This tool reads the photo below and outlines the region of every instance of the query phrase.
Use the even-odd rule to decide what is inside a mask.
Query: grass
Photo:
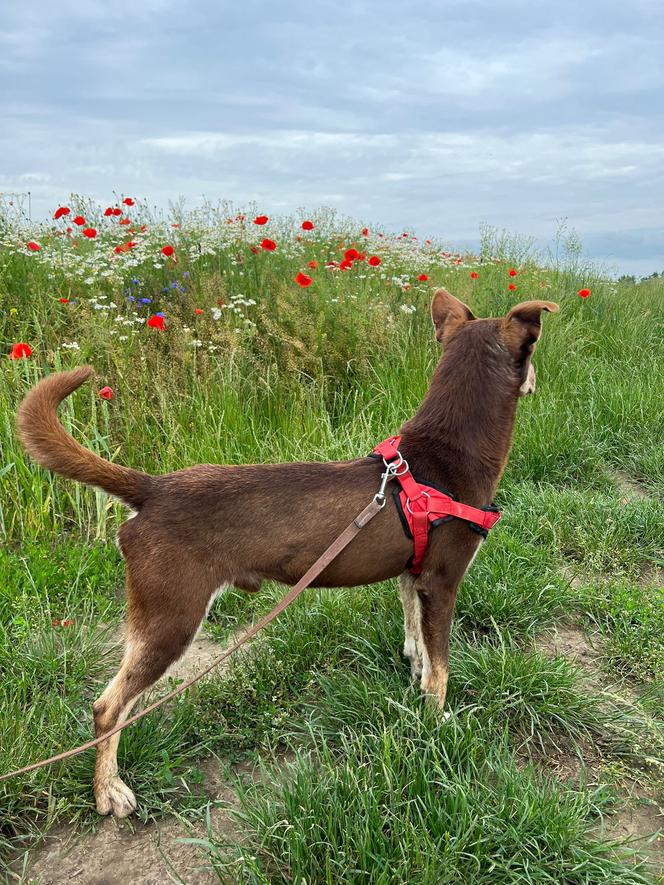
[[[7,346],[23,340],[34,349],[30,360],[3,361],[0,370],[0,672],[0,772],[87,740],[91,727],[90,707],[118,660],[112,639],[122,614],[122,565],[111,540],[124,512],[102,494],[53,477],[26,461],[14,434],[13,417],[20,398],[44,372],[92,361],[99,379],[66,402],[61,417],[83,443],[120,462],[158,473],[198,462],[230,463],[356,457],[398,427],[418,406],[438,354],[427,317],[431,286],[444,284],[481,315],[502,314],[517,300],[540,296],[561,303],[561,315],[547,318],[536,356],[538,392],[520,405],[514,449],[497,499],[505,512],[460,589],[453,631],[449,723],[421,699],[400,656],[401,612],[394,582],[354,590],[308,591],[242,656],[165,711],[144,719],[121,740],[120,762],[140,800],[140,816],[202,813],[207,803],[199,763],[213,752],[222,760],[261,759],[267,767],[259,782],[238,785],[244,844],[228,845],[212,830],[202,845],[222,880],[254,882],[647,882],[652,874],[598,834],[601,817],[615,813],[615,769],[631,773],[652,790],[663,783],[661,562],[664,558],[664,394],[655,380],[664,376],[664,282],[616,285],[574,257],[548,268],[522,243],[487,235],[480,256],[447,256],[438,244],[425,245],[317,215],[315,231],[298,241],[293,220],[270,221],[268,229],[194,214],[175,229],[154,218],[134,249],[115,255],[123,230],[99,219],[97,241],[76,243],[49,230],[32,232],[43,250],[28,255],[21,234],[0,222],[0,336]],[[59,822],[72,821],[82,832],[96,824],[91,787],[93,756],[87,753],[64,766],[0,784],[0,846],[6,863]],[[538,635],[564,618],[600,630],[606,685],[627,678],[632,702],[593,688],[569,662],[533,651]],[[218,641],[270,608],[283,590],[271,584],[254,597],[229,590],[213,606],[207,631]],[[600,786],[556,781],[545,762],[552,747],[581,755],[588,745],[606,764]],[[347,271],[324,268],[352,245],[383,260],[378,269],[356,260]],[[617,469],[641,485],[644,497],[626,499],[616,479]],[[144,319],[159,310],[166,314],[166,331],[147,328]],[[298,269],[310,273],[315,283],[303,290],[292,281]],[[266,234],[278,242],[275,252],[252,251]],[[176,246],[177,265],[159,252],[168,241]],[[110,403],[96,396],[105,383],[115,390]],[[277,761],[284,748],[294,757],[290,764]],[[583,286],[593,291],[585,302],[575,293]]]

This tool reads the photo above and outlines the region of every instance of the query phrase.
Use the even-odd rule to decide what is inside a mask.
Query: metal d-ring
[[[412,515],[414,515],[412,510],[410,506],[410,498],[406,498],[406,507],[408,511]],[[418,498],[424,496],[430,499],[431,495],[427,492],[423,490]]]

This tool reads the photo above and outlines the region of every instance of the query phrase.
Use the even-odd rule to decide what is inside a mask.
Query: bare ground
[[[170,881],[198,885],[217,882],[218,878],[207,864],[202,847],[183,841],[193,837],[206,838],[204,822],[186,823],[174,817],[147,824],[106,818],[94,834],[81,836],[71,827],[57,828],[43,845],[30,853],[26,870],[16,878],[24,885],[135,885],[156,885]],[[650,837],[664,826],[664,812],[651,797],[639,791],[638,785],[633,785],[632,792],[624,797],[624,806],[603,822],[600,831],[607,839],[629,839],[650,862],[655,871],[664,877],[664,838],[660,835],[651,841]],[[576,625],[564,623],[537,641],[538,648],[553,657],[563,655],[583,670],[583,684],[590,689],[600,687],[603,680],[600,671],[601,641],[598,634],[590,638]],[[231,841],[238,841],[241,837],[230,814],[237,801],[234,789],[227,783],[217,760],[208,760],[201,765],[205,778],[204,787],[211,800],[211,821],[215,832]],[[581,746],[581,754],[559,750],[548,755],[545,761],[546,769],[562,780],[578,783],[582,775],[588,785],[599,783],[603,759],[588,742]],[[197,638],[188,652],[169,672],[169,678],[186,679],[208,666],[221,650],[219,644],[202,635]]]
[[[651,866],[653,872],[664,884],[664,810],[659,799],[646,791],[635,781],[624,782],[625,787],[621,806],[613,815],[605,817],[598,831],[606,839],[620,841],[627,840]],[[581,670],[581,684],[590,690],[602,688],[606,681],[600,672],[601,644],[600,633],[589,637],[579,626],[562,622],[551,632],[538,639],[537,648],[552,657],[565,656]],[[603,759],[600,753],[587,742],[580,741],[581,754],[561,750],[546,757],[546,769],[562,780],[578,784],[582,777],[588,786],[599,785],[602,778]],[[622,692],[626,700],[633,702],[637,692],[623,686]]]

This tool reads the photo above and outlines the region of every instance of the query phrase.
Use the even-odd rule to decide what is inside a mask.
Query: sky
[[[4,0],[0,32],[0,193],[31,192],[32,218],[44,218],[73,191],[108,203],[119,192],[163,207],[183,196],[188,206],[221,199],[276,215],[328,206],[359,221],[440,238],[452,247],[474,247],[484,224],[534,238],[542,248],[552,243],[562,224],[579,235],[585,254],[615,272],[642,275],[664,270],[664,4],[659,0],[524,2],[513,0],[339,2],[289,0],[284,3],[146,0],[34,0],[30,3]]]

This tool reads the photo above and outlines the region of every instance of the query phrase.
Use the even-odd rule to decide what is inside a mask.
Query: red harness
[[[387,439],[373,449],[373,454],[382,458],[386,466],[392,468],[393,475],[398,481],[401,487],[400,491],[395,491],[394,496],[406,535],[413,540],[414,551],[409,569],[412,574],[420,574],[428,543],[429,528],[455,518],[467,521],[470,528],[485,536],[501,517],[501,513],[494,505],[478,508],[458,502],[452,495],[415,479],[407,463],[399,451],[400,437],[396,436]]]

